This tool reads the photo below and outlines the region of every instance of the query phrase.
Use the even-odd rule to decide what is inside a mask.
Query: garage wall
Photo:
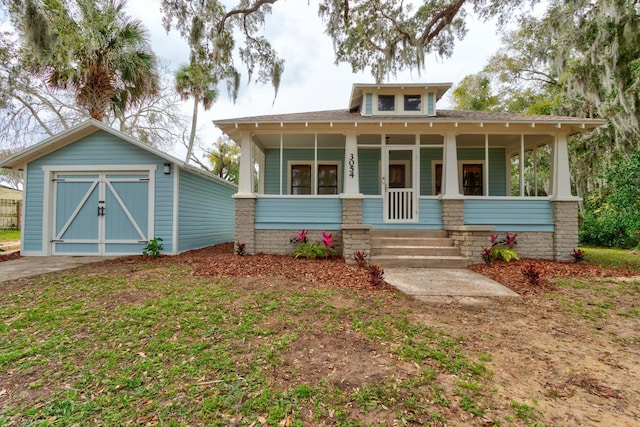
[[[158,166],[155,175],[155,213],[154,217],[155,229],[154,237],[162,237],[166,252],[172,251],[173,245],[172,229],[173,225],[173,179],[176,174],[166,175],[163,172],[164,159],[122,140],[116,136],[101,130],[92,134],[29,163],[25,176],[26,181],[25,208],[26,215],[24,219],[23,237],[24,239],[22,251],[27,255],[31,253],[42,253],[45,249],[43,245],[42,226],[44,186],[50,183],[44,183],[43,166],[68,165],[125,165],[130,164],[145,165],[154,164]]]
[[[234,185],[212,179],[184,170],[180,170],[179,178],[178,237],[178,248],[179,252],[213,245],[219,243],[234,241],[234,215],[235,205],[232,195],[236,193],[237,189]]]

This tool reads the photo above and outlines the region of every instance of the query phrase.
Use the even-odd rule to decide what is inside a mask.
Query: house
[[[21,190],[17,190],[7,186],[0,185],[0,229],[20,229],[21,224],[20,209],[23,195]]]
[[[23,195],[21,190],[17,190],[7,186],[3,185],[0,184],[0,200],[6,200],[17,201],[22,200]]]
[[[522,257],[568,259],[578,243],[578,199],[571,194],[567,141],[571,135],[585,132],[605,124],[604,120],[502,113],[440,110],[436,104],[450,87],[450,83],[431,84],[354,84],[347,109],[339,110],[237,118],[214,121],[218,128],[241,146],[240,174],[236,205],[235,241],[245,243],[247,252],[284,253],[292,250],[289,240],[297,230],[309,229],[315,240],[321,231],[332,232],[346,260],[357,250],[371,254],[371,259],[408,266],[453,266],[480,261],[482,247],[489,246],[490,234],[518,233],[518,252]]]
[[[148,145],[139,142],[97,121],[90,119],[43,141],[0,162],[0,167],[24,170],[23,230],[21,237],[21,254],[27,256],[68,255],[117,255],[140,254],[151,239],[163,238],[164,253],[171,254],[233,240],[235,185],[189,165]]]

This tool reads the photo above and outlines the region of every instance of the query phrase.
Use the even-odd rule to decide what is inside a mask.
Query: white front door
[[[51,242],[53,254],[78,255],[131,254],[141,253],[149,239],[152,220],[150,207],[149,172],[56,172],[53,181],[53,200],[52,237]]]
[[[382,151],[382,184],[384,201],[383,205],[384,213],[384,221],[388,223],[414,223],[418,221],[418,158],[418,152],[416,146],[394,146],[386,145]]]

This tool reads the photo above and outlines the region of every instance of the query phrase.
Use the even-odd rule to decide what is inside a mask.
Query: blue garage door
[[[139,173],[104,172],[100,173],[57,173],[54,178],[54,207],[52,253],[57,254],[101,255],[106,254],[140,254],[149,240],[149,226],[152,213],[149,208],[149,176],[147,172]]]

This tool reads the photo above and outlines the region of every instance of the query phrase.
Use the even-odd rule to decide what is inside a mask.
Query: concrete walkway
[[[474,304],[483,303],[494,297],[519,297],[519,295],[499,283],[479,274],[467,269],[433,269],[411,268],[390,268],[385,270],[385,281],[404,293],[422,301],[468,304]]]
[[[0,282],[26,277],[74,268],[82,265],[110,259],[116,257],[82,256],[49,256],[47,257],[24,257],[14,260],[0,262]]]

